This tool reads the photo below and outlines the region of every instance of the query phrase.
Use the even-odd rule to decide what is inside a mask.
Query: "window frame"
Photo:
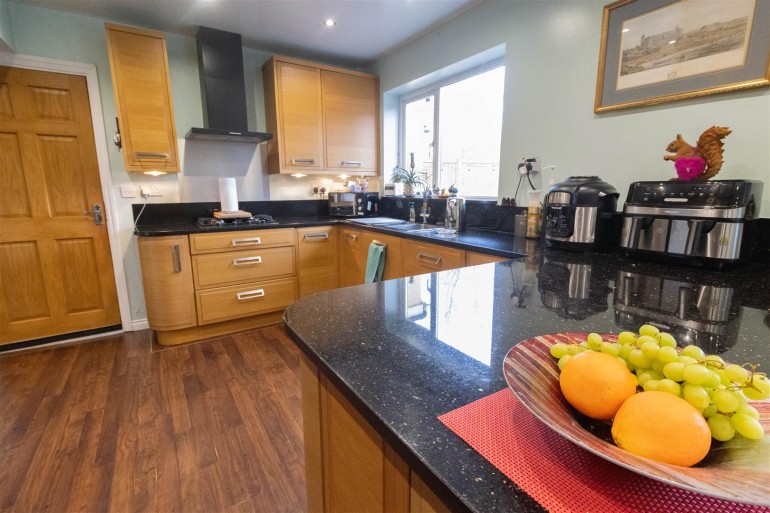
[[[441,151],[440,144],[440,109],[441,101],[440,94],[441,88],[500,67],[505,67],[505,57],[500,57],[429,84],[399,96],[398,135],[398,156],[397,161],[399,166],[406,169],[408,165],[406,151],[405,109],[407,104],[432,96],[434,100],[433,160],[431,176],[428,176],[432,183],[438,183],[440,160]],[[469,198],[486,199],[497,198],[497,193],[496,195],[465,197]]]

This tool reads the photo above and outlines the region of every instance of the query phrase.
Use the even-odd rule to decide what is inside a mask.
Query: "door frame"
[[[95,146],[105,212],[108,237],[119,306],[122,330],[113,332],[133,331],[129,298],[120,245],[118,218],[110,167],[104,120],[101,103],[96,65],[25,55],[0,52],[0,65],[12,67],[82,76],[86,77]],[[73,336],[69,341],[82,337]],[[95,337],[105,336],[100,334]]]

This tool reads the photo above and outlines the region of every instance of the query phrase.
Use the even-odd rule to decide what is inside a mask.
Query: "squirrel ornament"
[[[666,151],[674,153],[673,155],[664,155],[664,160],[674,161],[675,167],[678,177],[671,180],[678,181],[706,181],[714,177],[720,170],[723,164],[723,139],[732,132],[728,127],[713,126],[701,134],[696,145],[692,146],[682,139],[681,134],[677,134],[677,138],[667,146]]]

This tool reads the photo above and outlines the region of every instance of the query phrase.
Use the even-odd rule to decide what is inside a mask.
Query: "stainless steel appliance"
[[[330,215],[337,217],[364,217],[377,215],[379,202],[379,192],[363,192],[359,193],[349,192],[329,192],[328,197]]]
[[[574,176],[550,187],[544,201],[544,236],[546,248],[583,251],[590,250],[606,250],[616,248],[619,241],[622,218],[616,211],[619,194],[616,189],[596,176]]]
[[[749,223],[758,211],[762,190],[762,182],[743,180],[725,180],[701,182],[636,182],[631,184],[623,211],[624,219],[621,240],[621,245],[628,256],[657,258],[692,265],[700,265],[718,268],[747,259],[751,253],[753,238],[749,235],[755,228],[754,223]]]
[[[612,291],[609,280],[612,275],[607,269],[614,264],[594,252],[546,252],[541,257],[540,270],[538,274],[538,288],[543,306],[566,319],[582,320],[609,309],[608,297]]]
[[[444,227],[447,229],[454,229],[458,231],[463,231],[465,228],[465,199],[460,197],[449,197],[446,201]]]
[[[708,353],[719,354],[735,345],[741,319],[741,307],[740,291],[722,283],[708,272],[700,270],[700,275],[683,273],[673,277],[662,276],[656,268],[630,271],[622,270],[618,272],[615,284],[614,297],[615,320],[618,325],[634,331],[642,324],[650,323],[674,335],[681,344],[695,344]]]

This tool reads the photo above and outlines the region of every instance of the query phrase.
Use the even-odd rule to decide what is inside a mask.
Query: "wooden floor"
[[[0,512],[234,512],[303,512],[306,508],[297,349],[279,325],[259,330],[173,348],[153,346],[148,331],[56,348],[0,356]]]

